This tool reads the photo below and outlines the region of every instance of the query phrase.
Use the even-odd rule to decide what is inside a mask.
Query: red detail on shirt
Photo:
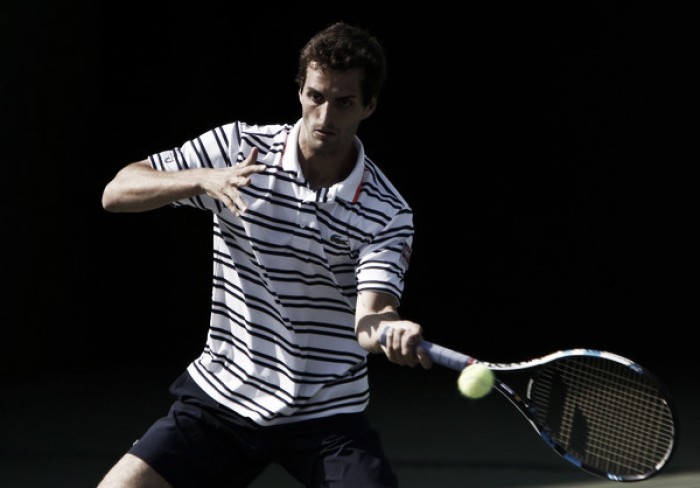
[[[353,198],[352,203],[357,203],[360,193],[362,185],[362,180],[361,180],[355,192],[355,194]]]

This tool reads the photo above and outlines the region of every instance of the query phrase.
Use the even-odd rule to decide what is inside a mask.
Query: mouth
[[[314,131],[318,134],[323,137],[329,137],[335,135],[335,133],[333,130],[326,128],[318,128]]]

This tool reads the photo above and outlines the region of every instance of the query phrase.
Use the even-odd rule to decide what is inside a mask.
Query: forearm
[[[370,352],[377,353],[382,352],[380,342],[381,331],[385,326],[389,326],[401,320],[399,313],[389,310],[388,311],[369,313],[364,315],[358,319],[356,327],[356,332],[359,344],[366,350]]]
[[[401,319],[398,310],[398,300],[390,294],[370,291],[358,293],[355,329],[359,344],[366,350],[374,353],[383,352],[390,361],[402,365],[414,366],[420,364],[425,368],[431,367],[431,361],[422,347],[416,347],[422,340],[422,329],[418,323]],[[386,329],[386,343],[380,343],[381,336]]]
[[[114,179],[108,183],[104,190],[102,198],[102,205],[109,212],[141,212],[161,207],[178,200],[194,196],[203,192],[196,173],[201,170],[193,170],[169,172],[157,171],[151,168],[149,163],[144,160],[127,166],[118,172]]]

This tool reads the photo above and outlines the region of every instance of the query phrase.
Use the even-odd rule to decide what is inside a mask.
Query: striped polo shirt
[[[410,207],[378,167],[365,156],[361,141],[357,138],[358,159],[349,177],[331,187],[311,191],[302,173],[297,155],[300,121],[293,125],[252,125],[236,122],[220,126],[174,149],[152,155],[149,160],[154,169],[165,171],[229,167],[243,161],[254,147],[259,149],[258,161],[267,165],[263,173],[252,175],[250,184],[240,190],[249,209],[237,218],[220,201],[203,194],[171,204],[196,207],[213,213],[213,273],[210,324],[204,352],[188,366],[188,372],[201,388],[217,402],[262,426],[362,411],[368,405],[367,352],[359,346],[354,330],[356,296],[359,291],[374,290],[401,297],[413,238],[413,216]]]

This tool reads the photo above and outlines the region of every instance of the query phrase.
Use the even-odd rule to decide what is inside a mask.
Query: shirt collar
[[[316,200],[317,193],[326,192],[326,196],[322,199],[327,202],[334,201],[336,197],[349,202],[355,202],[360,189],[364,172],[364,162],[365,156],[363,144],[357,136],[355,136],[355,145],[357,149],[358,156],[353,169],[347,178],[326,189],[319,189],[317,192],[304,187],[305,194],[304,200]],[[304,176],[300,166],[298,158],[298,139],[302,120],[300,119],[293,127],[288,136],[282,158],[282,168],[286,171],[295,172],[300,179]]]

